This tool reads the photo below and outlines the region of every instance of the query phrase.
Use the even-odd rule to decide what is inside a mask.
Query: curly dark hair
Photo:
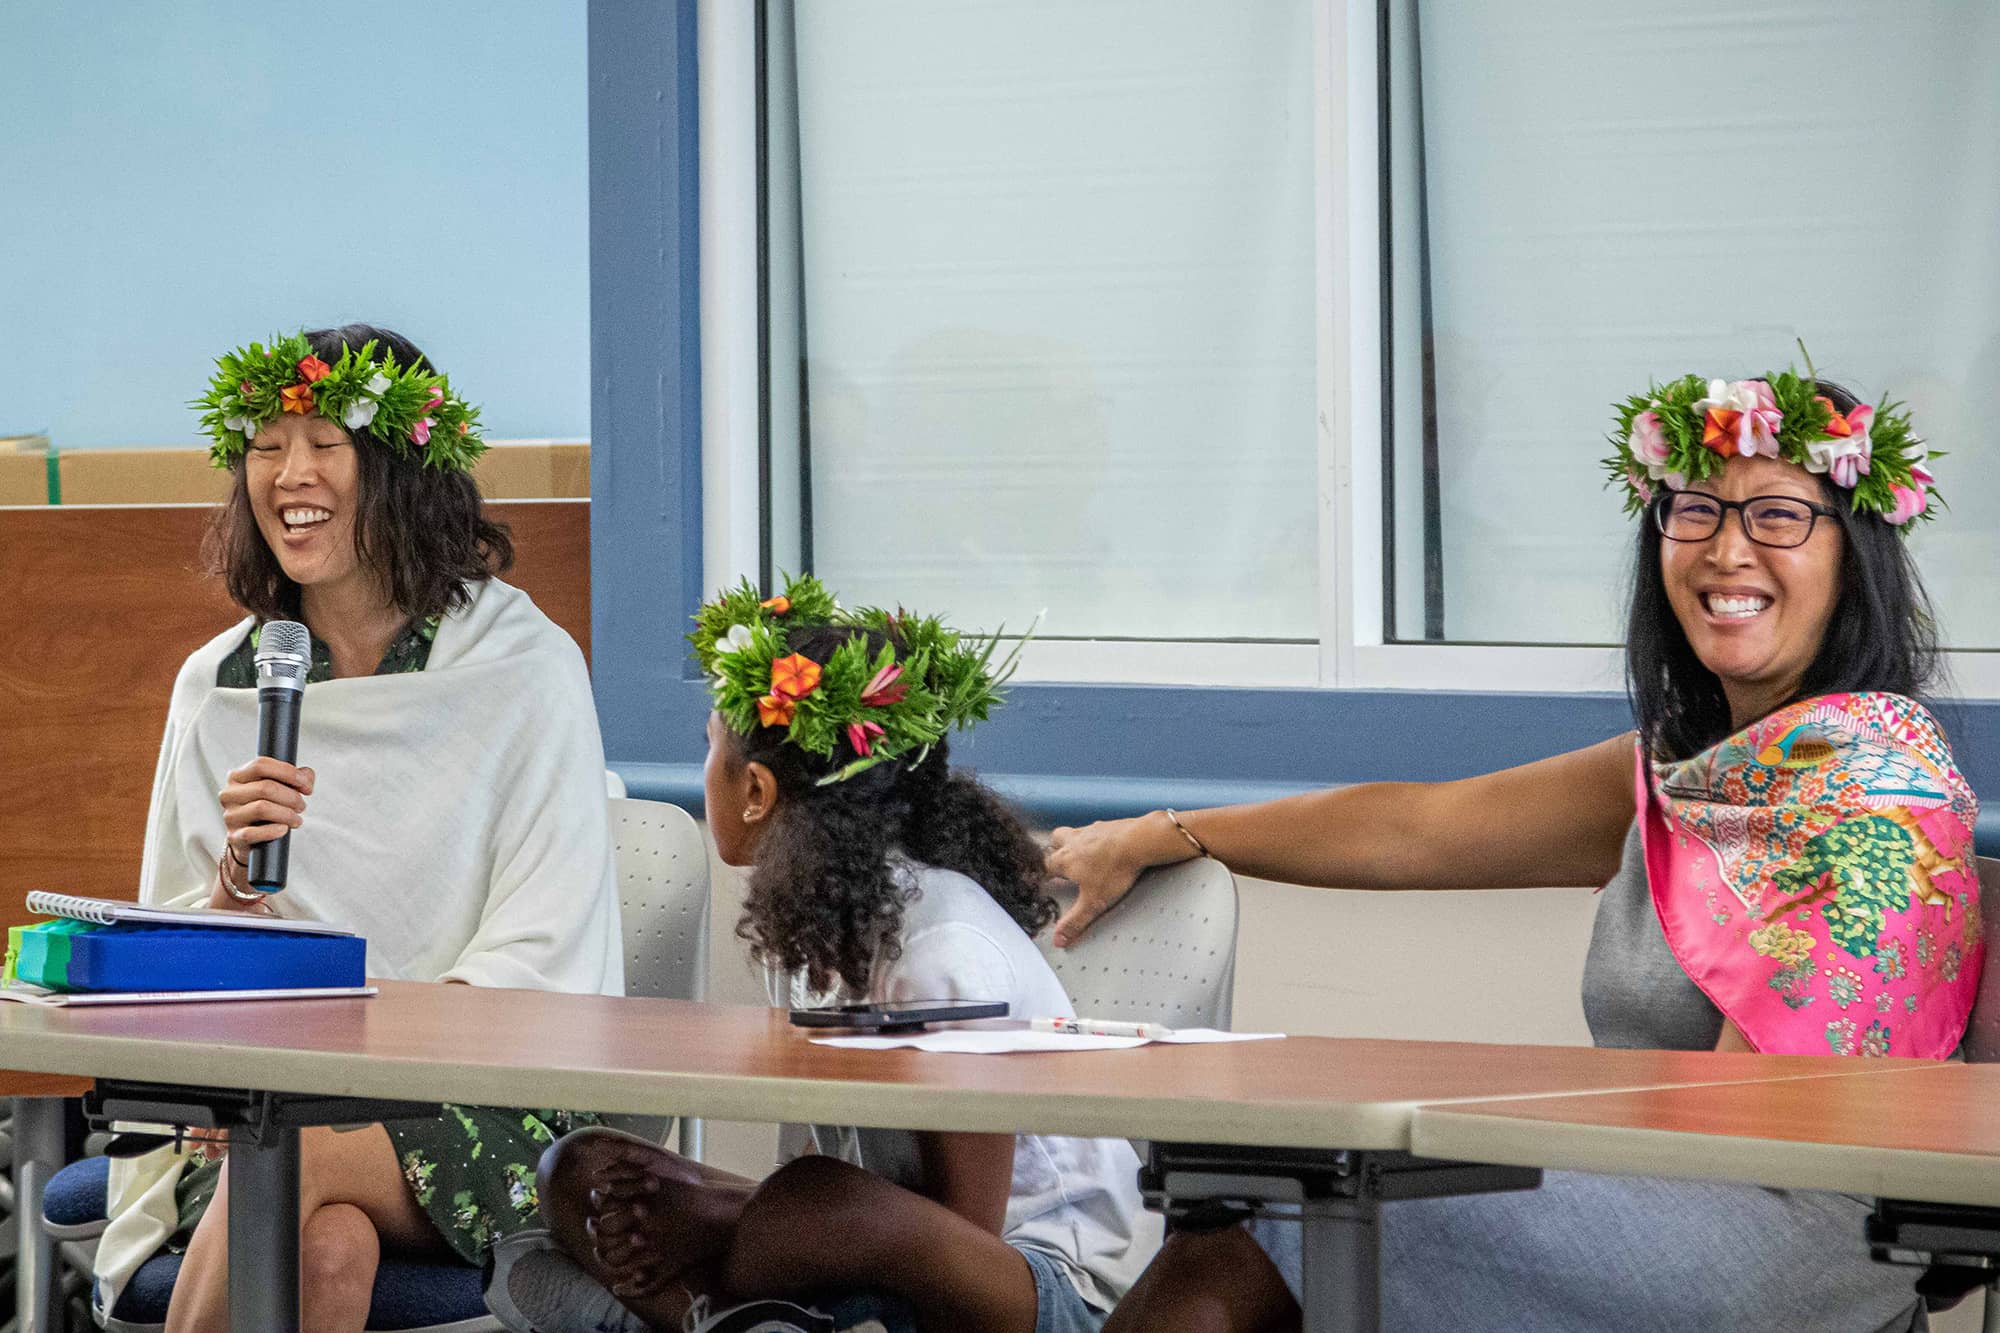
[[[359,493],[354,535],[360,560],[383,574],[393,603],[412,619],[444,614],[468,604],[471,587],[512,567],[514,556],[509,530],[486,515],[479,491],[468,473],[425,466],[421,457],[406,456],[364,428],[347,432],[356,445]],[[237,604],[261,620],[300,616],[300,589],[287,575],[257,527],[246,484],[246,452],[235,464],[232,494],[212,519],[206,543],[207,562]],[[349,345],[358,350],[371,339],[406,367],[425,359],[420,350],[395,331],[363,324],[350,324],[339,328],[311,330],[304,335],[317,357],[331,364]]]
[[[897,883],[888,859],[897,850],[919,863],[962,873],[979,885],[1031,936],[1057,916],[1056,904],[1042,891],[1043,855],[1014,810],[969,773],[950,768],[948,744],[941,740],[919,761],[887,761],[838,783],[819,785],[820,779],[856,758],[842,746],[827,760],[785,742],[782,728],[760,728],[747,737],[727,732],[742,761],[763,763],[777,779],[781,801],[759,840],[738,933],[761,964],[804,974],[813,990],[826,991],[836,978],[856,994],[865,993],[874,966],[898,959],[904,908],[917,891]],[[866,637],[872,658],[886,640],[879,632],[848,627],[812,627],[789,636],[788,648],[822,664],[850,637]]]

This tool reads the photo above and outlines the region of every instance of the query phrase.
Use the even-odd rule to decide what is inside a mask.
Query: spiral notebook
[[[57,992],[19,982],[0,986],[0,1000],[45,1007],[63,1007],[174,1003],[231,1002],[354,997],[371,997],[379,993],[375,986],[308,988],[272,988],[256,990],[106,992]]]
[[[353,936],[353,932],[329,923],[210,908],[163,908],[116,900],[35,891],[28,894],[24,904],[31,913],[91,923],[95,925],[134,924],[243,929],[336,936]]]

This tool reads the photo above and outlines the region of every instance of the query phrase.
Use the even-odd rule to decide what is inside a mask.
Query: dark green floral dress
[[[412,1195],[450,1247],[467,1262],[478,1263],[494,1241],[537,1221],[536,1168],[543,1150],[561,1135],[598,1121],[594,1116],[557,1110],[446,1105],[437,1118],[392,1122],[385,1125]],[[191,1165],[177,1184],[180,1226],[168,1247],[183,1251],[215,1191],[222,1164],[218,1162]],[[410,621],[390,644],[375,675],[422,670],[426,667],[440,618]],[[219,688],[255,688],[254,654],[259,630],[254,628],[218,669]],[[332,663],[326,646],[315,637],[308,684],[331,679]]]

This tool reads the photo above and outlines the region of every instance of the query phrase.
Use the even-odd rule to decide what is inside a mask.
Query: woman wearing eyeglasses
[[[1114,821],[1054,832],[1048,867],[1081,886],[1077,905],[1057,926],[1057,943],[1070,944],[1148,868],[1206,852],[1249,876],[1310,885],[1376,889],[1603,886],[1582,985],[1585,1014],[1597,1046],[1946,1059],[1961,1041],[1983,961],[1971,836],[1977,804],[1936,721],[1917,700],[1933,677],[1937,634],[1903,534],[1935,513],[1928,450],[1894,406],[1869,407],[1837,385],[1788,372],[1735,383],[1687,376],[1621,403],[1609,467],[1638,523],[1626,663],[1638,732],[1499,773],[1443,784],[1364,784],[1255,805]],[[1879,1330],[1924,1326],[1910,1271],[1872,1264],[1862,1232],[1868,1204],[1851,1196],[1549,1171],[1541,1191],[1397,1203],[1381,1213],[1384,1328],[1587,1330],[1617,1327]],[[1297,1327],[1300,1253],[1295,1224],[1175,1235],[1107,1325],[1107,1333],[1144,1328],[1275,1330]]]

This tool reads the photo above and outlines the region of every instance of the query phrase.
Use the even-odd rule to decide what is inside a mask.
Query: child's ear
[[[772,770],[761,762],[752,761],[745,765],[744,781],[747,788],[742,817],[746,824],[754,826],[766,822],[779,803],[778,782]]]

